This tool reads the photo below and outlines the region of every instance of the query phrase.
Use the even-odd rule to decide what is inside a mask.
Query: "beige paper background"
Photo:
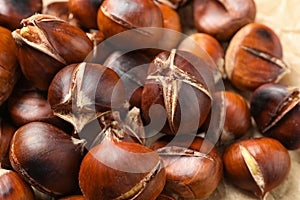
[[[300,13],[300,9],[299,0],[255,0],[257,7],[257,14],[256,21],[271,27],[279,36],[282,43],[284,54],[284,61],[291,67],[291,73],[284,77],[281,82],[290,85],[300,87]],[[292,159],[291,173],[283,184],[279,186],[269,193],[266,199],[269,200],[295,200],[300,199],[300,150],[290,152]],[[207,200],[253,200],[257,199],[251,194],[233,187],[231,184],[223,180],[217,189]],[[45,5],[53,1],[54,0],[44,0]],[[57,0],[61,2],[66,0]],[[186,9],[186,11],[191,11],[190,9]]]

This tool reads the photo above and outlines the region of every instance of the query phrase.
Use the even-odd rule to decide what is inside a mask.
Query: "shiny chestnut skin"
[[[0,105],[2,105],[7,99],[11,93],[19,77],[19,71],[20,73],[19,66],[17,56],[17,49],[14,40],[11,35],[11,31],[3,27],[0,27],[0,35],[1,33],[0,42],[0,52],[1,56],[0,61]]]
[[[163,27],[163,18],[162,14],[160,10],[153,1],[149,0],[104,0],[100,7],[98,11],[97,20],[99,30],[101,30],[106,38],[108,38],[112,36],[125,31],[134,29],[139,28],[152,27],[156,27],[160,28]],[[120,48],[135,47],[139,47],[142,45],[154,45],[161,35],[161,31],[154,29],[148,28],[141,30],[127,32],[126,34],[120,35],[114,40],[113,45]]]
[[[19,128],[15,133],[11,142],[10,155],[10,161],[12,166],[22,177],[27,182],[43,193],[56,196],[59,195],[66,195],[78,191],[78,174],[81,161],[83,157],[83,151],[84,141],[73,138],[54,126],[43,122],[31,122]]]
[[[231,40],[226,51],[225,60],[225,70],[228,78],[235,87],[241,90],[254,90],[261,85],[268,83],[277,82],[289,71],[289,69],[282,59],[283,53],[280,39],[274,31],[266,25],[258,23],[250,23],[238,31]]]
[[[26,78],[34,83],[35,87],[41,90],[47,90],[50,83],[55,74],[62,68],[67,65],[73,63],[82,62],[90,52],[93,46],[92,43],[85,33],[79,28],[70,24],[69,23],[51,15],[37,14],[26,19],[22,20],[23,27],[14,31],[12,34],[18,47],[18,59],[23,73]]]
[[[30,16],[36,13],[41,13],[43,6],[43,1],[41,0],[28,0],[24,1],[8,0],[1,0],[0,3],[1,4],[0,11],[0,26],[3,26],[8,28],[11,30],[22,27],[21,26],[21,20]]]
[[[65,67],[56,74],[51,83],[48,90],[48,100],[55,115],[67,121],[73,125],[76,133],[80,132],[85,125],[98,117],[103,112],[122,107],[125,99],[125,91],[124,86],[118,75],[112,70],[100,64],[87,63],[83,62],[76,64],[72,64]]]
[[[16,200],[35,200],[34,195],[32,190],[29,185],[27,185],[17,173],[11,170],[1,169],[0,167],[0,199],[3,200],[7,200],[11,199]]]
[[[166,172],[166,182],[165,191],[172,194],[178,195],[182,199],[202,199],[208,197],[217,187],[222,179],[223,169],[221,157],[217,150],[210,142],[199,137],[195,137],[194,135],[178,135],[173,138],[169,136],[165,136],[151,144],[151,148],[157,152],[161,157],[163,161]]]
[[[73,14],[74,18],[78,20],[79,24],[83,27],[89,29],[96,29],[98,28],[97,23],[97,16],[98,10],[103,1],[104,0],[69,0],[68,3],[69,8],[71,13]]]
[[[300,148],[300,138],[299,134],[300,130],[300,89],[296,87],[289,86],[281,84],[271,84],[266,84],[256,89],[252,95],[250,104],[251,108],[251,113],[254,119],[259,130],[263,135],[274,138],[280,141],[287,149],[294,150]]]
[[[194,20],[197,31],[207,33],[213,36],[217,39],[221,41],[227,41],[242,27],[249,23],[254,22],[256,14],[256,8],[254,0],[221,0],[223,1],[215,0],[208,1],[204,0],[194,0]]]
[[[240,188],[253,192],[256,196],[263,197],[267,193],[282,183],[289,173],[291,163],[289,154],[286,148],[277,140],[270,138],[255,138],[244,140],[234,143],[225,149],[223,156],[224,167],[225,171],[225,176],[231,183]]]
[[[8,119],[0,118],[0,160],[1,168],[10,169],[11,169],[11,165],[9,159],[9,153],[10,143],[13,136],[15,132],[16,128],[16,127],[13,126]]]
[[[93,200],[110,199],[144,199],[155,200],[163,190],[166,178],[164,169],[161,160],[156,152],[155,152],[143,145],[131,142],[125,142],[113,136],[114,133],[108,129],[105,133],[104,139],[97,145],[90,150],[84,158],[80,167],[79,180],[81,190],[85,198]],[[106,155],[109,151],[109,156]]]
[[[176,9],[185,5],[189,0],[154,0],[169,7],[173,9]]]
[[[149,66],[147,79],[142,94],[142,112],[145,123],[147,126],[153,120],[160,124],[155,124],[155,129],[162,125],[161,133],[164,133],[174,135],[178,133],[188,133],[196,130],[202,125],[209,113],[212,101],[212,92],[214,89],[214,82],[211,70],[205,62],[191,53],[173,49],[171,53],[166,51],[158,54]],[[159,105],[163,107],[158,108]]]

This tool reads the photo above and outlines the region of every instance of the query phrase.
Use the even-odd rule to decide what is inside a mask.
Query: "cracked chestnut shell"
[[[194,22],[196,27],[199,32],[203,32],[209,34],[213,36],[217,39],[221,41],[227,41],[242,27],[249,23],[254,22],[256,14],[256,8],[254,0],[209,0],[211,1],[203,0],[194,0]]]
[[[50,83],[55,74],[63,67],[69,64],[81,62],[84,60],[93,47],[92,43],[85,33],[79,28],[70,24],[69,23],[51,15],[37,14],[26,19],[22,20],[23,27],[14,31],[12,34],[18,47],[18,59],[23,73],[26,78],[34,83],[35,87],[41,90],[47,90]]]
[[[48,100],[55,115],[67,121],[73,125],[76,133],[80,132],[85,125],[100,116],[102,112],[108,111],[112,109],[116,109],[122,107],[125,99],[125,91],[124,86],[118,75],[112,70],[100,64],[87,63],[84,62],[76,64],[72,64],[65,67],[56,74],[52,81],[48,91]]]
[[[169,136],[165,136],[154,142],[150,147],[157,152],[162,159],[166,173],[166,179],[165,192],[177,195],[182,199],[202,199],[208,197],[217,187],[222,179],[223,169],[221,157],[217,150],[210,142],[199,137],[195,137],[194,135],[179,135],[174,138]]]
[[[104,137],[100,144],[91,149],[84,158],[80,167],[79,182],[81,190],[85,198],[93,200],[112,199],[147,199],[155,200],[163,190],[166,178],[164,169],[160,158],[157,153],[143,145],[131,142],[126,142],[121,140],[117,137],[112,129],[106,129]]]
[[[240,141],[235,143],[226,148],[223,157],[226,178],[233,184],[238,187],[253,192],[257,196],[262,198],[270,191],[282,183],[289,173],[291,163],[289,154],[286,148],[277,140],[270,138],[256,138]]]
[[[24,180],[37,189],[42,192],[51,195],[66,195],[78,191],[78,176],[80,164],[83,157],[83,153],[84,141],[73,138],[54,126],[43,122],[31,122],[19,128],[15,133],[11,142],[10,155],[10,161],[13,168],[16,171],[21,175]]]
[[[161,128],[161,132],[164,133],[174,135],[178,133],[188,133],[196,130],[202,125],[209,113],[212,102],[212,92],[214,89],[214,80],[209,66],[203,60],[189,52],[179,51],[174,49],[170,52],[163,52],[156,56],[150,65],[146,82],[142,94],[142,112],[145,123],[157,131]]]
[[[277,82],[287,73],[289,72],[289,69],[282,59],[283,55],[282,48],[280,40],[276,34],[272,29],[265,25],[257,23],[251,23],[239,30],[232,39],[229,44],[225,57],[225,70],[228,78],[235,87],[241,90],[254,90],[261,85],[268,83]]]
[[[251,113],[255,121],[258,128],[263,135],[277,139],[287,148],[291,150],[300,149],[300,134],[299,136],[300,128],[300,89],[296,87],[289,86],[281,84],[265,84],[255,90],[251,98]]]

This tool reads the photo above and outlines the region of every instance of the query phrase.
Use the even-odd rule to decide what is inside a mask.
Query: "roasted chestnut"
[[[194,20],[197,31],[207,33],[213,36],[217,39],[221,41],[227,41],[242,27],[249,23],[254,22],[256,14],[256,6],[254,0],[236,0],[232,1],[228,0],[209,0],[211,1],[203,0],[194,0]]]
[[[11,30],[22,27],[21,26],[21,20],[30,16],[36,13],[41,13],[43,6],[43,1],[41,0],[28,0],[24,1],[8,0],[1,0],[0,3],[1,4],[0,11],[0,26],[3,26],[8,28]]]
[[[27,185],[17,173],[11,170],[1,169],[0,167],[0,199],[3,200],[7,200],[11,199],[16,200],[35,200],[34,195],[29,185]]]
[[[277,35],[272,29],[265,25],[257,23],[251,23],[239,30],[231,40],[226,51],[225,60],[225,69],[229,80],[235,87],[241,90],[254,90],[261,85],[273,82],[277,82],[290,70],[282,59],[283,55],[281,43]]]
[[[43,122],[31,122],[19,128],[15,133],[11,142],[10,155],[10,161],[12,166],[22,177],[27,182],[39,190],[50,195],[66,195],[78,191],[78,174],[81,161],[83,157],[83,153],[84,141],[73,138],[54,126]]]
[[[292,150],[300,148],[300,105],[300,89],[296,87],[289,86],[280,84],[273,84],[271,83],[263,85],[255,90],[251,98],[251,113],[255,121],[258,128],[263,135],[277,139],[288,149]]]
[[[210,68],[206,63],[206,62],[191,53],[184,51],[176,51],[175,49],[170,52],[165,51],[161,53],[154,59],[150,65],[146,82],[142,94],[142,113],[146,124],[153,129],[157,129],[155,131],[174,135],[178,133],[188,133],[197,130],[204,122],[210,110],[212,101],[212,92],[214,89],[214,81]]]
[[[47,90],[50,83],[55,74],[63,67],[72,63],[82,62],[90,52],[92,49],[92,43],[85,33],[80,28],[73,26],[67,22],[53,16],[49,15],[36,14],[26,19],[22,20],[23,28],[15,30],[12,34],[15,40],[19,50],[18,57],[23,74],[28,80],[32,81],[37,88],[41,90]]]
[[[217,187],[221,181],[223,172],[221,156],[211,143],[204,139],[193,135],[178,135],[173,138],[169,136],[164,136],[150,146],[160,155],[161,159],[162,158],[166,173],[166,183],[165,190],[169,193],[177,195],[181,199],[202,199],[208,197]]]
[[[0,35],[1,33],[0,42],[0,56],[1,54],[0,63],[0,105],[2,105],[7,99],[11,93],[19,77],[19,67],[17,57],[17,49],[14,40],[11,35],[11,31],[5,28],[1,27],[0,28]]]
[[[15,132],[16,128],[10,123],[8,119],[0,118],[0,167],[3,168],[7,169],[11,169],[11,167],[9,159],[9,153],[10,143],[13,136]]]
[[[285,147],[277,140],[270,138],[257,138],[253,139],[242,140],[231,145],[226,149],[223,155],[223,159],[226,177],[231,183],[240,188],[253,192],[257,196],[262,198],[270,191],[282,183],[289,173],[291,163],[289,154]]]
[[[102,65],[82,62],[78,64],[72,64],[65,67],[56,74],[51,83],[48,90],[48,100],[55,115],[67,121],[73,125],[76,133],[80,132],[85,125],[100,116],[102,112],[122,107],[124,103],[125,91],[124,86],[118,75],[112,70]]]

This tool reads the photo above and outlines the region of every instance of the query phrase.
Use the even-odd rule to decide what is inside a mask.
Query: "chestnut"
[[[48,90],[48,101],[55,115],[72,124],[76,133],[80,132],[85,125],[93,120],[98,118],[102,113],[113,109],[117,109],[122,107],[124,103],[125,91],[124,86],[118,75],[112,70],[100,64],[96,64],[83,62],[82,63],[72,64],[65,67],[56,74],[51,83]]]
[[[151,45],[156,44],[157,39],[161,36],[161,31],[157,29],[149,27],[154,27],[163,28],[163,17],[161,12],[157,5],[153,1],[149,0],[104,0],[100,7],[98,11],[97,20],[99,30],[101,30],[106,38],[108,38],[119,33],[126,31],[127,32],[118,36],[114,38],[114,41],[111,41],[115,47],[123,48],[134,47],[139,47],[142,45]],[[133,30],[131,31],[127,31],[128,30]]]
[[[17,173],[11,170],[1,169],[0,167],[0,199],[5,200],[13,199],[14,200],[35,200],[34,195],[32,190],[29,185],[27,185]]]
[[[148,127],[151,127],[163,133],[174,135],[178,133],[188,133],[196,130],[202,125],[209,113],[212,101],[212,92],[214,89],[214,83],[212,73],[208,65],[203,60],[189,52],[176,50],[174,49],[170,52],[166,51],[158,54],[149,66],[147,79],[142,94],[142,112],[145,123]]]
[[[1,46],[0,47],[0,55],[1,53],[0,62],[0,105],[2,105],[7,99],[10,95],[19,77],[19,71],[20,73],[19,66],[17,56],[17,49],[14,40],[11,35],[11,31],[3,27],[0,27],[0,35],[1,33],[0,42]]]
[[[16,171],[21,175],[24,180],[40,191],[53,196],[70,194],[78,190],[78,174],[81,161],[83,157],[83,153],[84,141],[73,138],[54,126],[43,122],[31,122],[19,128],[15,133],[11,141],[10,156],[10,161],[13,168]]]
[[[51,15],[37,14],[26,19],[22,20],[23,27],[12,32],[12,34],[18,47],[18,57],[23,74],[28,80],[32,81],[37,88],[41,90],[47,90],[50,83],[55,74],[63,67],[72,63],[82,62],[90,52],[92,49],[92,43],[85,33],[79,28],[70,24],[69,23]]]
[[[71,195],[73,196],[68,196],[58,199],[61,200],[85,200],[84,196],[80,195]]]
[[[254,90],[261,85],[268,83],[277,82],[287,73],[289,72],[289,69],[282,59],[283,55],[281,43],[276,33],[266,25],[258,23],[250,23],[238,31],[231,40],[226,51],[225,60],[225,70],[228,78],[235,87],[241,90]]]
[[[173,9],[177,9],[185,5],[189,0],[154,0],[169,7]]]
[[[90,29],[96,29],[98,28],[97,23],[97,16],[98,10],[103,1],[104,0],[69,0],[68,3],[69,8],[71,13],[72,13],[74,18],[78,20],[79,24],[85,28]]]
[[[11,167],[9,159],[9,153],[10,143],[13,136],[15,132],[16,128],[12,125],[8,119],[0,118],[0,164],[1,168],[10,169],[11,169]]]
[[[200,32],[204,32],[213,36],[217,39],[221,41],[228,41],[238,30],[244,26],[249,23],[254,22],[256,14],[256,6],[254,0],[221,0],[223,1],[215,0],[209,0],[211,1],[203,0],[194,0],[194,20],[196,29]]]
[[[108,128],[104,133],[101,143],[91,149],[84,158],[81,164],[79,175],[79,184],[84,197],[91,200],[114,199],[144,199],[155,200],[163,190],[166,178],[164,169],[160,158],[157,153],[143,145],[131,142],[127,142],[120,140],[115,136],[115,132]]]
[[[299,119],[300,111],[300,89],[296,87],[289,86],[281,84],[277,84],[269,83],[271,84],[266,84],[256,89],[252,95],[250,105],[252,115],[260,132],[265,136],[272,137],[280,141],[287,149],[294,150],[300,148],[300,117]]]
[[[166,173],[166,184],[164,190],[169,193],[177,195],[181,199],[202,199],[208,197],[218,186],[222,178],[223,170],[221,157],[216,148],[211,143],[204,139],[193,135],[178,135],[174,138],[169,136],[165,136],[151,144],[151,148],[157,152],[162,159]]]
[[[41,13],[43,6],[43,1],[41,0],[28,0],[24,1],[8,0],[1,0],[0,15],[0,26],[3,26],[8,28],[11,30],[13,30],[21,27],[21,20],[30,16],[36,13]]]
[[[223,156],[224,165],[226,178],[233,184],[238,187],[253,192],[257,196],[262,198],[270,191],[282,183],[289,173],[291,163],[289,154],[285,147],[277,140],[270,138],[255,138],[244,140],[234,143],[225,149]]]

